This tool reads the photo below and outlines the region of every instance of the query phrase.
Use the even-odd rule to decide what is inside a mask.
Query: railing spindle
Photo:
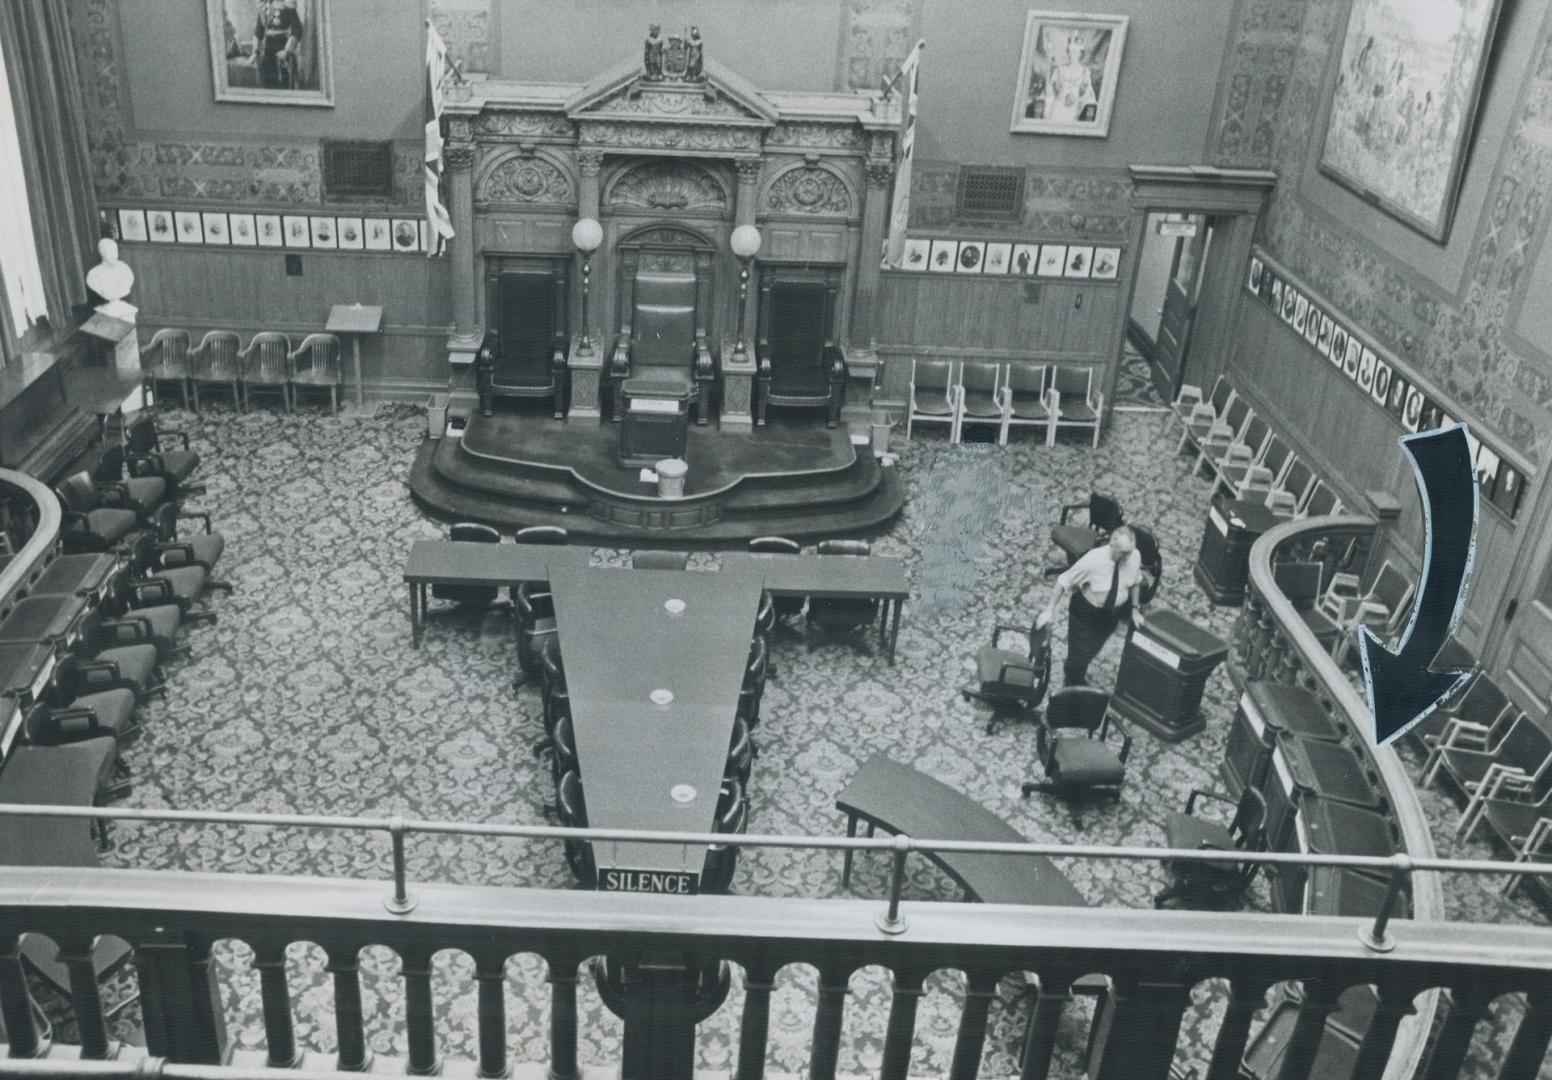
[[[809,1080],[834,1080],[843,1023],[845,999],[850,987],[846,972],[821,972],[811,1051]]]
[[[548,1072],[549,1080],[575,1080],[579,1075],[577,1064],[577,961],[573,958],[564,958],[564,962],[547,957],[552,994],[550,1030],[551,1062]]]
[[[1401,1020],[1415,1012],[1413,1004],[1414,989],[1405,985],[1393,986],[1380,985],[1377,989],[1377,1005],[1361,1044],[1351,1080],[1380,1080],[1391,1055]]]
[[[1241,1061],[1248,1041],[1250,1027],[1257,1011],[1264,1005],[1267,986],[1265,982],[1251,982],[1237,978],[1231,982],[1227,1008],[1216,1037],[1206,1080],[1237,1080]]]
[[[347,1072],[365,1072],[369,1066],[371,1058],[364,1039],[364,1017],[359,977],[358,953],[352,949],[344,958],[337,958],[331,953],[328,968],[333,978],[337,1044],[337,1070]]]
[[[1303,983],[1303,993],[1293,1030],[1288,1041],[1277,1080],[1306,1080],[1310,1077],[1318,1047],[1324,1035],[1327,1017],[1337,1006],[1340,991],[1311,978]]]
[[[750,967],[745,978],[745,998],[741,1020],[738,1062],[734,1080],[763,1080],[768,1046],[770,1000],[773,984],[770,973]]]
[[[1552,992],[1537,990],[1526,995],[1526,1009],[1498,1074],[1498,1080],[1534,1080],[1538,1075],[1546,1055],[1549,1042],[1552,1038]]]
[[[909,836],[901,835],[894,838],[889,886],[889,900],[886,914],[876,917],[875,922],[880,930],[888,934],[896,934],[903,933],[907,927],[906,921],[900,913],[900,901],[903,888],[906,858],[915,845]]]
[[[409,1058],[407,1070],[410,1075],[434,1075],[440,1071],[431,985],[431,957],[429,953],[412,954],[406,953],[403,957],[402,972],[405,983],[406,1030]]]
[[[67,968],[73,1009],[77,1022],[82,1058],[89,1060],[105,1060],[111,1056],[111,1045],[93,957],[92,938],[60,945],[60,958]]]
[[[40,1038],[34,1015],[34,1004],[27,986],[21,963],[18,938],[12,941],[8,950],[0,953],[0,1015],[9,1043],[9,1055],[13,1058],[29,1058],[43,1055],[48,1048]]]
[[[507,1059],[505,1001],[505,958],[498,953],[482,957],[476,964],[479,1061],[478,1076],[482,1078],[502,1078],[511,1074]]]
[[[1089,1069],[1095,1080],[1167,1080],[1176,1050],[1183,1013],[1190,1001],[1190,986],[1171,981],[1143,982],[1131,977],[1118,977],[1111,980],[1111,988],[1096,1014],[1094,1023],[1101,1026],[1098,1034],[1091,1038]],[[1097,1071],[1093,1059],[1096,1052],[1099,1058]]]
[[[984,1048],[990,1006],[996,996],[997,974],[978,971],[967,973],[963,1009],[957,1034],[948,1080],[977,1080]]]
[[[296,1046],[293,1016],[286,970],[286,946],[280,942],[260,942],[255,947],[254,968],[259,972],[262,1008],[267,1048],[266,1065],[276,1068],[293,1068],[299,1063],[301,1055]]]
[[[922,980],[920,975],[894,973],[892,977],[892,999],[884,1041],[880,1080],[906,1080],[909,1068],[917,1011],[922,992]]]
[[[1454,1080],[1459,1076],[1477,1024],[1487,1012],[1492,995],[1470,987],[1452,990],[1447,1016],[1435,1040],[1421,1074],[1422,1080]]]
[[[394,815],[389,820],[389,829],[392,845],[392,854],[394,885],[394,894],[384,902],[385,909],[394,914],[406,914],[414,909],[419,902],[407,892],[407,864],[405,850],[406,822],[402,816]]]
[[[1049,972],[1039,977],[1035,1002],[1027,1025],[1021,1064],[1020,1080],[1046,1080],[1055,1048],[1057,1031],[1066,1007],[1071,998],[1069,990],[1073,977],[1068,973]]]

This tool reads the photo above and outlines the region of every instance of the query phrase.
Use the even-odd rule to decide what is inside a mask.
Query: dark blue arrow
[[[1375,722],[1375,745],[1385,745],[1420,721],[1463,686],[1473,673],[1469,670],[1433,671],[1432,662],[1458,623],[1465,604],[1474,555],[1479,496],[1465,425],[1457,425],[1406,436],[1399,440],[1412,465],[1421,499],[1426,532],[1423,568],[1407,628],[1401,637],[1399,651],[1393,653],[1365,626],[1357,630],[1369,707]]]

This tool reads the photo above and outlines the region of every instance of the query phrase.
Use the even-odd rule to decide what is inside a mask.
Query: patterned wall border
[[[1342,371],[1362,396],[1388,415],[1404,433],[1441,427],[1457,418],[1458,411],[1402,361],[1369,336],[1319,294],[1312,291],[1259,247],[1250,255],[1243,284],[1248,293],[1271,310],[1291,332],[1302,337],[1314,356]],[[1492,506],[1511,521],[1521,509],[1524,493],[1534,474],[1532,465],[1500,442],[1468,433],[1484,504]]]
[[[1540,28],[1521,108],[1501,151],[1470,256],[1462,295],[1441,301],[1436,287],[1401,262],[1346,230],[1298,192],[1296,182],[1325,120],[1319,108],[1330,59],[1345,25],[1348,0],[1243,0],[1230,62],[1216,158],[1221,165],[1274,167],[1286,182],[1274,192],[1262,227],[1264,247],[1367,328],[1373,339],[1460,405],[1479,429],[1491,431],[1537,465],[1552,451],[1552,353],[1515,345],[1515,307],[1536,246],[1549,225],[1548,193],[1552,191],[1552,35]],[[1250,105],[1236,106],[1235,81],[1242,83],[1244,101],[1258,100],[1271,120],[1253,119]],[[1266,141],[1253,133],[1263,129],[1272,133],[1269,155]],[[1471,225],[1457,221],[1457,233]]]
[[[1132,186],[1128,176],[1111,171],[1055,172],[1029,166],[1025,168],[1024,207],[1016,230],[1025,236],[1044,240],[1102,244],[1122,244],[1127,240],[1133,215],[1131,204]],[[910,215],[911,230],[983,232],[986,224],[955,217],[960,163],[934,160],[918,160],[913,164]]]

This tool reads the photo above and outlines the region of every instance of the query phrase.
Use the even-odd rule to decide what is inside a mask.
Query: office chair
[[[976,681],[960,690],[965,701],[981,701],[993,709],[986,726],[986,734],[994,734],[1003,723],[1012,720],[1035,720],[1049,686],[1052,654],[1049,627],[1030,626],[1028,630],[1008,624],[999,624],[994,627],[991,643],[979,649],[975,657]],[[1022,653],[1002,648],[999,641],[1005,632],[1026,635],[1027,650]]]
[[[1094,792],[1108,793],[1119,801],[1132,739],[1109,714],[1110,694],[1088,687],[1067,687],[1052,695],[1043,715],[1038,716],[1037,755],[1044,769],[1046,780],[1022,784],[1022,793],[1025,797],[1036,791],[1064,796],[1078,796]],[[1122,736],[1119,750],[1108,741],[1111,730]]]
[[[1266,800],[1257,788],[1247,786],[1237,801],[1225,795],[1202,789],[1191,790],[1183,812],[1172,812],[1165,821],[1166,846],[1175,849],[1258,852],[1266,849]],[[1231,863],[1170,861],[1164,865],[1173,880],[1153,898],[1156,909],[1178,902],[1185,907],[1218,910],[1239,906],[1260,868],[1258,862]],[[1233,817],[1227,825],[1196,815],[1197,802],[1205,798],[1235,807]]]

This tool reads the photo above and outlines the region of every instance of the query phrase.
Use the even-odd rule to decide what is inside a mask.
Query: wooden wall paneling
[[[1005,304],[1005,283],[970,279],[957,292],[957,302],[963,318],[961,341],[969,347],[979,345],[990,348],[1009,348],[1006,320],[999,318]]]
[[[1081,286],[1072,288],[1064,298],[1065,320],[1060,340],[1060,350],[1064,358],[1073,358],[1093,352],[1092,334],[1095,328],[1095,309],[1100,304],[1095,294],[1098,290]]]

